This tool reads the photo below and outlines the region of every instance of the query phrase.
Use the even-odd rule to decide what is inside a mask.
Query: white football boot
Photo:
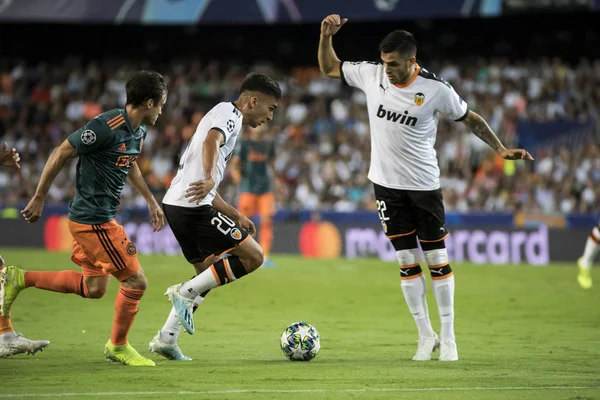
[[[8,357],[19,354],[34,354],[38,351],[43,351],[48,346],[50,342],[46,340],[30,340],[17,333],[12,332],[0,335],[0,358]]]
[[[437,334],[434,334],[434,338],[421,338],[417,341],[418,345],[417,351],[411,360],[418,361],[427,361],[431,360],[432,353],[436,351],[440,346],[440,342]]]
[[[161,340],[160,335],[160,330],[154,337],[149,344],[149,351],[160,355],[170,360],[188,361],[193,359],[184,355],[179,347],[177,343],[169,344],[166,343]]]
[[[456,361],[459,359],[456,344],[456,342],[451,340],[442,340],[440,347],[440,354],[439,361]]]

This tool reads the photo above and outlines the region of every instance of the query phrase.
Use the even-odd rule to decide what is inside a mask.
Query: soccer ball
[[[287,327],[281,336],[280,345],[285,356],[292,361],[309,361],[315,358],[319,352],[321,346],[320,343],[320,336],[315,327],[305,322],[295,322]]]

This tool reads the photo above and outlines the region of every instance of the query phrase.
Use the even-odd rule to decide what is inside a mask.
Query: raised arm
[[[348,20],[347,18],[342,18],[336,14],[328,15],[322,22],[321,27],[321,33],[318,51],[318,61],[321,72],[329,77],[336,78],[341,78],[340,71],[340,64],[341,62],[334,51],[332,43],[332,36],[338,32],[339,30]]]
[[[529,160],[533,160],[533,157],[524,149],[506,149],[499,139],[483,118],[478,114],[470,110],[462,121],[469,129],[476,136],[487,144],[505,159],[514,160],[522,159]]]

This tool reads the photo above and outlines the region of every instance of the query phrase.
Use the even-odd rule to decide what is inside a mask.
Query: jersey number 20
[[[235,222],[233,221],[228,217],[218,212],[218,216],[212,218],[211,223],[213,225],[222,233],[225,235],[227,235],[235,225]],[[225,224],[225,226],[221,225]]]

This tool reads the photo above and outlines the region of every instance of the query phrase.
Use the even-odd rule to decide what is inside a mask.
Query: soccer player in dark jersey
[[[232,164],[234,181],[240,185],[240,193],[238,205],[238,211],[248,218],[253,218],[257,213],[260,219],[259,232],[259,244],[263,249],[265,260],[262,266],[273,266],[270,256],[273,238],[273,232],[272,219],[275,213],[275,199],[272,173],[274,173],[275,149],[275,142],[268,136],[267,127],[262,126],[254,129],[249,129],[249,138],[241,141],[236,149],[236,154],[232,160]]]
[[[85,298],[101,298],[106,292],[111,275],[121,282],[115,303],[115,313],[111,336],[105,346],[104,353],[107,359],[131,366],[155,366],[153,361],[140,355],[128,342],[127,335],[138,310],[138,305],[147,286],[147,280],[137,258],[136,246],[128,237],[123,227],[114,220],[119,205],[121,192],[127,181],[147,200],[155,232],[164,227],[164,214],[145,182],[138,166],[135,161],[141,151],[146,133],[146,125],[154,125],[167,99],[167,87],[162,75],[151,71],[139,71],[134,74],[126,84],[127,103],[124,109],[115,109],[101,114],[70,135],[63,143],[52,152],[44,168],[34,196],[21,213],[28,222],[34,223],[41,217],[45,198],[53,181],[68,159],[78,157],[77,171],[76,194],[69,207],[69,228],[74,240],[71,260],[81,267],[82,273],[72,270],[45,272],[25,271],[15,267],[7,267],[0,272],[5,286],[0,302],[2,314],[7,315],[19,292],[26,288],[33,287],[61,293],[73,293]]]
[[[18,354],[34,354],[38,351],[43,351],[43,349],[49,345],[49,341],[45,340],[30,340],[15,332],[11,322],[10,314],[0,316],[0,358],[3,358]],[[7,143],[4,143],[0,153],[0,165],[10,168],[20,169],[20,156],[14,147],[9,151]],[[5,267],[5,262],[0,255],[0,271]],[[3,283],[0,281],[0,294],[3,290]]]

